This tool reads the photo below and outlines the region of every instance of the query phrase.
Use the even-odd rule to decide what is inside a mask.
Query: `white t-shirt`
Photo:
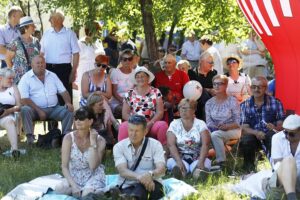
[[[118,85],[117,86],[117,92],[120,96],[124,98],[126,93],[131,89],[135,86],[134,85],[130,79],[131,74],[135,73],[134,72],[133,70],[130,74],[125,74],[118,68],[114,69],[112,69],[110,76],[112,84]],[[112,108],[113,109],[121,103],[113,96],[112,97],[110,101],[110,104]]]
[[[183,154],[190,154],[194,156],[196,159],[199,155],[201,146],[201,132],[208,130],[207,126],[205,122],[196,118],[194,118],[194,122],[192,128],[188,131],[185,129],[181,120],[182,119],[174,119],[171,123],[168,129],[168,132],[172,132],[175,135],[176,139],[176,144],[180,153]]]
[[[248,90],[251,85],[251,80],[249,76],[243,73],[240,73],[238,80],[234,81],[230,76],[228,76],[228,80],[227,93],[229,95],[235,96],[236,95],[241,95],[242,97],[246,95],[251,95],[248,92]]]
[[[4,91],[0,91],[0,103],[4,104],[15,105],[16,103],[15,97],[14,94],[14,90],[13,85],[12,87],[8,88]]]

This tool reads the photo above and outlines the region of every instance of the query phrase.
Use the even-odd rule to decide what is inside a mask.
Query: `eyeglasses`
[[[172,52],[176,51],[176,49],[169,49],[169,51],[173,51]]]
[[[122,61],[126,62],[127,61],[132,61],[133,59],[133,57],[124,57],[123,56]]]
[[[186,111],[191,110],[191,107],[184,107],[182,106],[178,108],[181,109],[179,110]]]
[[[105,64],[97,63],[93,64],[96,66],[94,67],[100,67],[105,68],[109,67]]]
[[[252,85],[249,87],[254,90],[256,89],[260,90],[266,87],[266,86]]]
[[[213,86],[215,87],[219,86],[218,87],[226,84],[223,82],[215,82],[214,81]]]
[[[213,65],[214,65],[214,62],[212,61],[206,61],[208,64]]]
[[[296,136],[294,135],[297,133],[286,131],[288,130],[283,130],[284,133],[286,137],[292,138]]]
[[[236,60],[229,60],[225,63],[228,65],[238,63],[238,61]]]

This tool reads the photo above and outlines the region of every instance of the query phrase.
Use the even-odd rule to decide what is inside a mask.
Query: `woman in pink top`
[[[148,136],[155,138],[160,141],[162,145],[166,145],[166,133],[168,126],[166,122],[160,120],[162,119],[164,110],[162,96],[159,90],[149,85],[154,80],[154,76],[147,68],[143,67],[137,67],[131,77],[131,81],[135,84],[134,88],[128,91],[125,95],[122,111],[122,118],[125,122],[120,125],[118,139],[119,141],[128,137],[128,125],[127,121],[130,115],[136,114],[145,116],[147,122]]]

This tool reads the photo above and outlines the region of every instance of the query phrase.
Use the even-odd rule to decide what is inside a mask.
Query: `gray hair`
[[[181,60],[177,62],[176,67],[177,69],[178,67],[178,65],[185,64],[186,64],[190,67],[191,67],[189,61],[185,60]]]
[[[63,22],[65,18],[64,12],[63,14],[63,11],[59,10],[55,10],[52,14],[51,12],[50,18],[54,16],[55,14],[55,16],[59,16],[62,20]]]
[[[213,57],[213,55],[207,51],[203,52],[200,56],[199,61],[204,60],[210,57],[214,58]]]
[[[268,81],[266,77],[262,76],[254,76],[256,77],[252,78],[251,82],[253,82],[253,80],[259,81],[259,82],[263,83],[264,86],[268,86]]]
[[[0,77],[4,77],[4,78],[12,75],[15,76],[15,74],[14,70],[11,69],[7,67],[5,68],[0,69]]]

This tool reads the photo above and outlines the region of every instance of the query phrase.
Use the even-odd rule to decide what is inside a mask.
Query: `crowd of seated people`
[[[239,140],[244,159],[243,169],[248,172],[255,170],[255,153],[263,147],[267,156],[271,158],[272,140],[273,135],[284,128],[295,132],[299,130],[289,126],[281,128],[285,117],[283,106],[279,100],[267,94],[267,79],[258,75],[252,79],[240,71],[242,67],[242,59],[237,55],[230,55],[224,59],[224,66],[229,72],[223,75],[217,74],[214,58],[210,52],[206,51],[199,55],[198,66],[195,66],[195,60],[182,60],[177,62],[176,46],[171,46],[166,56],[163,47],[158,48],[161,54],[156,64],[159,69],[153,69],[138,65],[139,58],[136,48],[131,41],[123,44],[120,51],[118,68],[109,67],[110,58],[97,49],[89,70],[83,73],[80,83],[80,108],[74,112],[72,93],[68,91],[69,83],[75,80],[73,76],[78,64],[78,50],[75,42],[64,43],[68,48],[68,61],[60,63],[58,57],[66,59],[63,52],[51,53],[54,44],[49,43],[48,39],[54,40],[53,31],[61,30],[64,36],[76,37],[70,29],[56,27],[55,20],[63,22],[63,15],[51,15],[52,30],[42,40],[42,54],[36,53],[29,58],[25,71],[18,73],[8,60],[8,68],[0,69],[0,105],[11,105],[0,116],[0,126],[7,130],[12,154],[15,158],[21,155],[18,149],[18,134],[14,112],[21,112],[23,132],[25,132],[28,145],[35,143],[34,122],[49,120],[61,121],[63,141],[62,146],[62,170],[66,180],[62,188],[65,193],[80,196],[103,191],[105,187],[103,157],[106,148],[110,146],[113,150],[115,165],[120,175],[119,184],[119,194],[145,200],[150,195],[155,199],[161,197],[161,179],[167,169],[172,172],[173,176],[180,179],[189,175],[198,180],[201,173],[209,171],[213,162],[208,159],[209,148],[213,148],[216,154],[214,163],[222,168],[231,161],[226,159],[225,143],[233,138]],[[191,80],[198,81],[204,87],[200,100],[185,99],[183,95],[184,85]],[[31,42],[36,41],[30,35],[34,27],[32,20],[27,17],[21,18],[25,28],[32,30],[22,39],[31,38]],[[16,48],[9,48],[8,57],[13,62],[18,58],[11,52]],[[19,80],[13,81],[17,75]],[[62,72],[59,68],[65,68]]]

